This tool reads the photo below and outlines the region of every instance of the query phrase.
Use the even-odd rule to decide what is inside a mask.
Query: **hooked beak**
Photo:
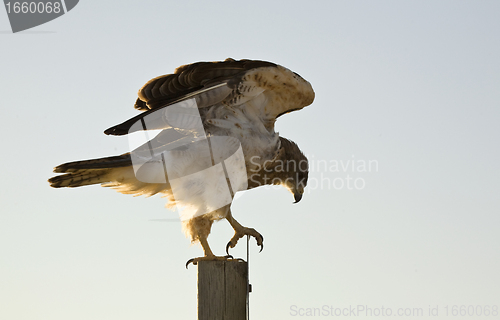
[[[302,193],[294,193],[294,198],[295,200],[294,204],[298,203],[302,198]]]

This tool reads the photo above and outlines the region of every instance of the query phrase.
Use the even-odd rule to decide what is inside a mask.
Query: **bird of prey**
[[[178,67],[173,74],[163,75],[149,81],[139,90],[135,108],[143,112],[135,117],[106,130],[107,135],[139,135],[143,139],[141,144],[131,152],[116,156],[67,163],[57,166],[53,172],[63,173],[48,180],[52,188],[77,187],[96,184],[113,188],[122,193],[149,196],[159,193],[168,199],[167,208],[179,207],[184,231],[191,241],[200,243],[204,251],[204,256],[189,260],[195,264],[201,260],[231,260],[228,250],[236,245],[239,239],[246,235],[254,237],[262,251],[264,238],[255,229],[244,227],[234,219],[230,208],[235,192],[265,185],[282,185],[292,193],[296,202],[300,201],[307,183],[308,173],[308,160],[295,143],[280,136],[275,130],[274,125],[277,118],[284,114],[304,108],[312,103],[315,95],[310,83],[297,74],[284,67],[270,62],[254,60],[234,60],[229,58],[224,61],[212,62],[199,62]],[[227,256],[215,256],[206,242],[213,222],[225,218],[236,231],[226,247]]]

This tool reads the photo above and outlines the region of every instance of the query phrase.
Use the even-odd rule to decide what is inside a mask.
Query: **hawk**
[[[63,173],[48,180],[53,188],[84,186],[98,184],[115,189],[120,193],[150,196],[160,193],[168,200],[166,207],[184,210],[181,217],[184,232],[193,243],[200,242],[205,256],[189,260],[195,264],[201,260],[224,260],[232,258],[228,251],[236,245],[239,239],[246,235],[254,237],[262,251],[264,238],[255,229],[244,227],[234,219],[230,208],[235,192],[266,185],[282,185],[292,193],[296,204],[301,200],[308,177],[308,161],[295,142],[279,136],[274,127],[276,121],[281,115],[304,108],[313,102],[315,95],[310,83],[297,74],[284,67],[270,62],[254,60],[234,60],[229,58],[224,61],[212,62],[199,62],[178,67],[173,74],[163,75],[149,81],[139,90],[135,108],[143,112],[135,117],[104,131],[106,135],[146,134],[142,144],[131,152],[116,156],[66,163],[55,167],[54,172]],[[213,254],[207,241],[213,222],[225,218],[236,231],[226,247],[227,256],[217,256]],[[154,138],[152,133],[160,131]]]

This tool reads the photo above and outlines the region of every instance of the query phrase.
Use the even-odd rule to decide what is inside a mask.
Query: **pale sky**
[[[114,155],[128,151],[128,138],[105,136],[102,131],[137,114],[133,107],[139,88],[153,77],[172,72],[179,65],[200,61],[247,58],[272,61],[295,71],[311,83],[317,95],[314,103],[303,110],[281,117],[276,126],[281,135],[295,141],[316,165],[301,203],[293,205],[293,196],[284,189],[251,189],[233,203],[233,214],[242,224],[257,229],[265,238],[263,251],[250,240],[251,319],[328,319],[327,312],[349,308],[391,309],[392,316],[371,316],[361,312],[358,318],[394,319],[398,310],[422,310],[423,315],[401,319],[496,319],[475,314],[451,317],[454,306],[473,306],[473,312],[500,307],[500,201],[498,196],[500,189],[500,1],[250,1],[84,1],[60,18],[18,34],[12,34],[5,9],[0,9],[0,79],[2,144],[0,192],[0,319],[58,320],[99,319],[196,319],[196,267],[184,268],[186,260],[202,254],[201,246],[191,246],[182,232],[177,213],[164,209],[165,199],[127,196],[98,186],[70,189],[51,189],[47,182],[53,167],[64,162]],[[234,231],[226,221],[215,223],[209,241],[215,254],[222,255]],[[230,252],[239,257],[247,256],[244,240]],[[303,316],[308,308],[320,308],[323,315]],[[429,307],[437,308],[438,316],[429,316]]]

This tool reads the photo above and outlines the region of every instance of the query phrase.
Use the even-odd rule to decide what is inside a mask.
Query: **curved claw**
[[[260,233],[261,241],[262,241],[260,246],[261,248],[259,252],[259,253],[262,252],[264,246],[263,245],[263,237]]]
[[[186,265],[186,269],[188,269],[189,264],[192,263],[194,264],[192,265],[197,265],[198,263],[198,261],[221,261],[232,259],[234,259],[235,258],[231,255],[227,255],[223,257],[209,256],[208,257],[206,256],[197,258],[193,258],[187,261]]]
[[[195,258],[191,258],[193,259],[190,259],[187,261],[185,267],[186,265],[186,269],[188,269],[188,265],[192,262],[193,262],[193,265],[197,265],[194,263]]]
[[[229,254],[229,250],[231,242],[228,242],[226,246],[226,252],[228,256]]]

